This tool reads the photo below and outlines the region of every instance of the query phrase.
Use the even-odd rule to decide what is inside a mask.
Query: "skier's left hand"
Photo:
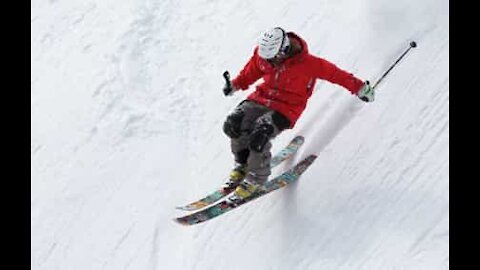
[[[367,102],[373,102],[375,98],[375,93],[374,88],[371,87],[369,82],[368,80],[364,82],[364,84],[358,92],[357,95],[362,101]]]

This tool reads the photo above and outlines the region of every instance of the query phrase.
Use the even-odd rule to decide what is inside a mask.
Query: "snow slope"
[[[274,1],[164,0],[40,1],[31,1],[31,165],[31,269],[377,269],[449,269],[449,8],[447,0],[370,0]],[[173,208],[203,196],[221,183],[232,165],[228,139],[221,131],[224,118],[251,90],[226,99],[221,92],[224,69],[236,75],[251,55],[257,37],[262,30],[277,25],[296,32],[306,39],[312,53],[326,58],[363,79],[376,80],[407,47],[413,39],[419,44],[378,88],[376,102],[366,105],[340,87],[326,82],[319,82],[304,114],[293,130],[286,131],[273,142],[276,151],[298,133],[306,136],[306,143],[294,160],[274,170],[276,174],[312,152],[320,156],[298,183],[202,225],[183,227],[171,221],[182,213]]]

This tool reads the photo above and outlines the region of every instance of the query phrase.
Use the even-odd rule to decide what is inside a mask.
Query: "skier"
[[[307,43],[299,36],[292,32],[286,32],[280,27],[275,27],[262,33],[252,56],[238,76],[224,86],[223,91],[225,95],[229,96],[240,90],[246,90],[259,79],[263,78],[264,82],[257,86],[255,91],[239,104],[236,108],[226,119],[223,126],[223,131],[231,140],[231,150],[235,159],[235,166],[226,185],[229,189],[234,190],[236,196],[240,199],[245,199],[255,193],[268,178],[271,172],[269,164],[271,159],[271,140],[284,130],[293,128],[296,122],[306,107],[307,101],[312,94],[317,79],[325,80],[343,87],[366,102],[374,102],[374,90],[367,81],[363,81],[326,60],[309,53]]]

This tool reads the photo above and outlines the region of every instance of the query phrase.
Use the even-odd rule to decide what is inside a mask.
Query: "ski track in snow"
[[[32,67],[31,90],[32,124],[31,269],[322,269],[449,269],[449,78],[448,71],[449,53],[448,2],[429,0],[393,3],[385,0],[353,1],[310,1],[300,4],[295,1],[234,1],[227,3],[214,0],[190,1],[131,0],[123,1],[33,1],[31,19]],[[176,225],[171,219],[180,214],[174,207],[205,195],[224,180],[233,162],[228,140],[222,132],[222,124],[227,114],[253,90],[242,92],[226,99],[221,92],[224,69],[236,75],[251,55],[258,33],[274,24],[297,32],[308,40],[310,52],[328,59],[363,79],[376,80],[413,38],[418,44],[378,87],[376,101],[366,105],[337,85],[319,81],[303,115],[294,130],[287,130],[274,140],[273,152],[285,145],[296,134],[307,138],[297,155],[274,170],[274,176],[314,152],[319,157],[298,182],[209,222],[189,228]]]

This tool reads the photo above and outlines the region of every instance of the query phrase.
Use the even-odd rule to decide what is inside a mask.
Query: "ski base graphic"
[[[315,155],[310,155],[296,165],[296,166],[271,180],[270,180],[263,186],[262,191],[249,198],[246,200],[241,200],[236,197],[234,193],[230,194],[227,198],[214,205],[195,213],[173,219],[177,222],[183,225],[192,225],[204,222],[212,219],[230,211],[242,205],[252,201],[269,193],[285,186],[293,182],[297,181],[304,171],[313,163],[317,156]]]

